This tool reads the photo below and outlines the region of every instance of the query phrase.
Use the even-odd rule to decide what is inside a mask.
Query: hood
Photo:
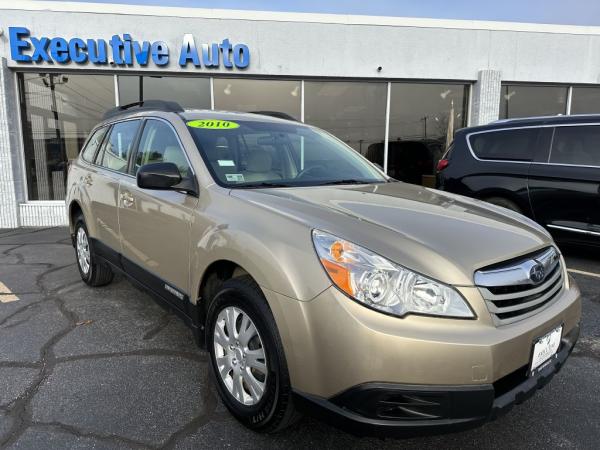
[[[552,244],[552,239],[543,228],[524,216],[484,202],[419,186],[396,182],[380,184],[349,186],[309,187],[244,190],[232,190],[231,195],[249,201],[270,211],[305,223],[308,227],[321,229],[369,249],[405,267],[449,284],[467,286],[473,285],[473,275],[475,271],[488,265],[519,256]]]

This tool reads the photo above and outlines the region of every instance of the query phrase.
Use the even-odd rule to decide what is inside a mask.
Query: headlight
[[[334,284],[349,296],[363,304],[386,313],[401,316],[411,313],[463,318],[473,318],[474,315],[467,303],[456,290],[398,265],[366,249],[327,233],[313,229],[313,241],[322,265]]]

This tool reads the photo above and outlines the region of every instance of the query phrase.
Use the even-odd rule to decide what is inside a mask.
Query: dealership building
[[[68,161],[76,157],[88,134],[110,107],[151,99],[175,100],[185,108],[245,111],[276,111],[330,131],[393,176],[404,181],[433,187],[436,163],[458,128],[513,117],[600,112],[600,27],[591,27],[427,19],[138,6],[80,3],[0,0],[0,228],[27,226],[54,226],[66,224],[65,197]]]

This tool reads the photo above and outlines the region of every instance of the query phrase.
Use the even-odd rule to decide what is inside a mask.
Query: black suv
[[[438,164],[437,185],[439,189],[484,200],[522,213],[546,227],[562,241],[600,243],[600,115],[575,115],[503,120],[486,125],[458,130],[453,143]]]

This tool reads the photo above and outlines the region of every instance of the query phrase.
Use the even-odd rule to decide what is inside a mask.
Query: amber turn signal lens
[[[336,286],[353,297],[354,293],[351,284],[350,273],[345,267],[337,264],[326,259],[322,258],[321,261],[329,276]]]

